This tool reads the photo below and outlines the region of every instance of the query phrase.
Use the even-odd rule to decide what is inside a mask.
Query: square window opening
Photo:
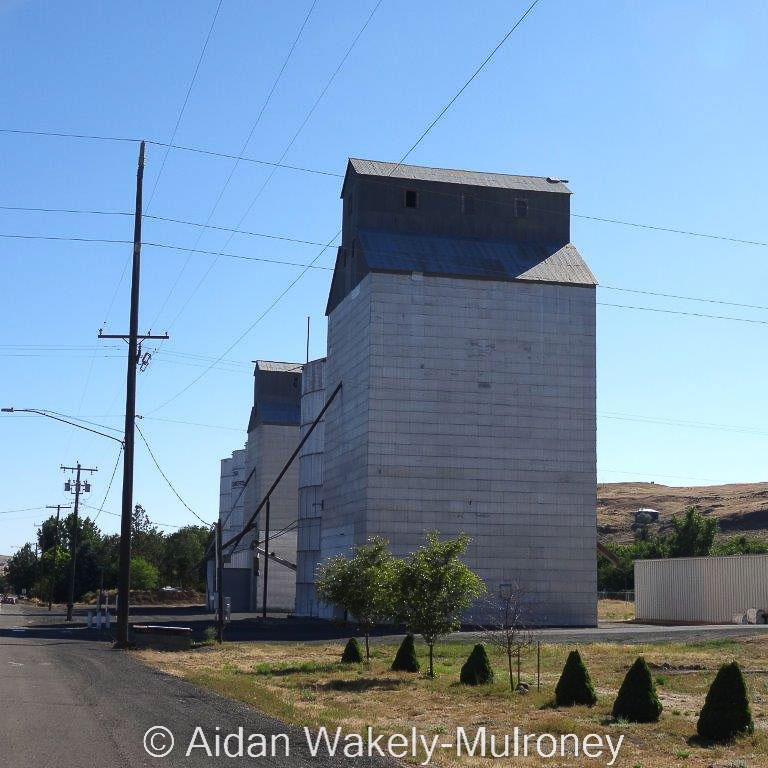
[[[406,190],[404,198],[404,205],[406,208],[410,208],[414,209],[418,208],[418,192],[415,190]]]

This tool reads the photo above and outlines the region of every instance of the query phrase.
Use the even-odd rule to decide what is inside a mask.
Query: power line
[[[313,0],[272,84],[254,122],[253,123],[237,157],[234,162],[224,183],[220,190],[203,226],[199,232],[192,249],[197,247],[207,227],[214,215],[259,124],[283,75],[316,5],[317,0]],[[152,325],[156,325],[171,296],[185,271],[191,256],[185,261],[157,313]]]
[[[22,129],[0,128],[0,133],[20,135],[40,136],[92,140],[111,142],[128,142],[139,143],[141,139],[129,137],[108,136],[102,135],[75,133],[59,131],[30,130]]]
[[[525,11],[488,55],[474,71],[468,79],[442,109],[431,123],[427,127],[413,144],[402,157],[395,168],[400,166],[437,124],[476,77],[485,67],[499,50],[522,23],[540,1],[535,0]]]
[[[738,302],[710,298],[696,297],[664,293],[639,289],[622,287],[605,285],[599,285],[598,288],[605,290],[611,290],[645,295],[683,300],[717,304],[745,308],[768,311],[768,306],[762,305],[756,305]]]
[[[210,527],[210,524],[201,518],[183,499],[170,481],[165,473],[160,466],[153,452],[152,451],[146,438],[138,424],[136,424],[136,428],[140,435],[156,467],[161,475],[178,499],[186,508],[190,512],[205,525]]]
[[[768,241],[763,241],[713,233],[707,233],[691,230],[648,224],[626,220],[575,213],[569,213],[572,217],[607,223],[703,238],[764,247],[768,247]],[[62,132],[26,130],[4,128],[0,128],[0,133],[84,139],[119,142],[140,142],[138,138],[92,135]],[[243,161],[272,166],[303,172],[339,178],[343,178],[344,174],[337,173],[323,170],[272,162],[254,158],[242,157]],[[221,152],[199,148],[175,145],[174,149],[216,157],[231,159],[237,156]],[[166,143],[148,139],[147,143],[166,147]]]
[[[600,302],[595,302],[599,306],[603,306],[626,309],[677,315],[730,321],[764,325],[768,325],[768,320],[764,320],[715,315],[704,313],[698,313],[658,308]]]
[[[638,222],[555,210],[529,206],[529,210],[599,222],[608,223],[649,230],[756,246],[761,247],[768,247],[768,241],[763,241],[713,233],[707,233]],[[112,216],[133,216],[133,213],[124,211],[15,206],[0,206],[0,210],[27,212],[55,213]],[[317,241],[209,224],[208,229],[309,245],[318,246],[323,244]],[[513,206],[515,201],[493,200],[465,192],[457,193],[439,190],[430,190],[430,194],[460,199],[462,195],[471,197],[477,201],[509,206]],[[144,218],[187,226],[204,227],[203,223],[182,219],[146,214]],[[378,180],[370,179],[370,183],[394,185],[384,179]],[[670,296],[674,298],[687,298],[685,297]],[[180,247],[179,250],[189,250]],[[663,296],[667,294],[653,294]]]
[[[487,64],[499,49],[526,17],[540,0],[535,1],[525,12],[463,85],[407,152],[406,152],[398,165],[402,163],[408,156],[421,142],[437,123],[461,94]],[[244,338],[279,302],[294,286],[340,234],[340,230],[327,242],[310,263],[276,298],[267,308],[224,352],[225,355]],[[152,414],[164,407],[194,386],[211,368],[205,370],[195,379],[158,407],[148,412]],[[382,0],[378,0],[371,13],[337,68],[337,72],[348,56],[355,44],[377,10]],[[215,263],[215,260],[203,278],[203,280]],[[336,71],[327,85],[329,86],[336,74]]]
[[[383,0],[378,0],[346,50],[340,61],[306,114],[299,126],[283,150],[277,162],[281,163],[305,127],[355,47],[358,41],[370,23]],[[171,321],[168,327],[172,327],[177,321],[208,276],[218,261],[219,256],[216,256]],[[277,168],[273,167],[266,179],[259,188],[236,225],[238,229],[250,213],[262,193],[276,172]],[[221,250],[226,249],[233,238],[231,233]]]
[[[0,514],[9,514],[22,512],[33,511],[38,511],[45,508],[45,506],[37,506],[39,507],[21,508],[17,509],[7,510],[0,511]]]
[[[98,511],[93,520],[94,524],[102,512],[107,499],[110,492],[115,475],[120,462],[124,446],[121,444],[118,454],[109,482],[100,507],[99,507]]]
[[[189,84],[170,139],[167,147],[158,173],[156,178],[145,209],[149,210],[167,161],[169,153],[175,139],[191,93],[203,60],[217,19],[222,5],[223,0],[219,0],[217,5]]]
[[[169,524],[151,520],[152,525],[180,529],[184,527],[183,525]],[[121,513],[114,512],[104,509],[103,508],[103,513],[108,515],[117,517],[121,517]],[[98,508],[92,505],[86,504],[81,501],[81,506],[87,507],[89,509],[97,510]],[[95,523],[95,517],[94,520]]]

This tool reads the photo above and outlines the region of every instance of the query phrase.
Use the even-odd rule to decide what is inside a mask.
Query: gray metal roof
[[[448,183],[486,187],[532,191],[552,192],[570,194],[570,191],[564,182],[556,179],[549,180],[544,177],[511,175],[507,174],[436,168],[393,163],[355,158],[349,158],[349,164],[356,173],[363,175]]]
[[[303,368],[302,363],[297,363],[263,360],[254,360],[255,363],[258,370],[274,372],[301,372]]]
[[[550,244],[535,242],[495,241],[397,233],[383,230],[361,229],[358,234],[362,252],[368,268],[373,271],[420,272],[430,274],[483,279],[536,281],[593,286],[597,284],[597,280],[572,244]]]

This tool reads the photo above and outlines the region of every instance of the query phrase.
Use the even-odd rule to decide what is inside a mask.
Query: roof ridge
[[[405,163],[401,162],[397,163],[384,160],[377,160],[369,158],[356,157],[348,156],[349,161],[355,160],[363,162],[377,163],[394,166],[397,168],[418,168],[427,170],[444,171],[448,171],[458,173],[466,173],[482,175],[491,175],[506,176],[514,178],[529,178],[549,181],[551,179],[556,180],[549,183],[556,184],[566,184],[559,177],[528,174],[510,173],[502,171],[476,170],[443,166],[419,165],[411,163]]]

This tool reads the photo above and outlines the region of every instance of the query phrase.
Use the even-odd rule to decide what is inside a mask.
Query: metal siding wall
[[[637,619],[718,623],[731,623],[734,614],[746,612],[750,608],[768,609],[768,555],[687,558],[635,561],[635,587]]]
[[[299,457],[298,486],[298,515],[295,614],[302,616],[317,616],[319,608],[314,587],[314,574],[320,559],[320,546],[323,494],[323,459],[325,423],[323,419],[317,426],[303,447]],[[301,420],[300,432],[303,436],[322,408],[325,401],[324,376],[325,358],[309,362],[305,367],[302,381]]]

